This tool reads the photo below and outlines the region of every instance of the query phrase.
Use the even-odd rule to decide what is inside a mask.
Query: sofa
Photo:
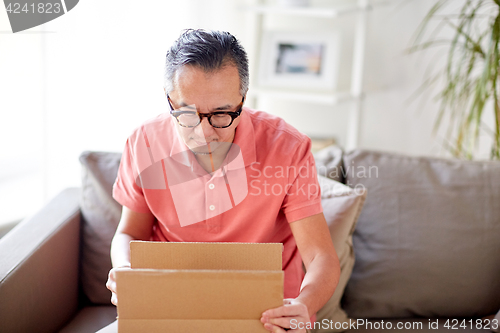
[[[331,146],[315,154],[324,212],[341,265],[340,283],[330,301],[319,311],[313,332],[382,332],[395,330],[445,332],[455,329],[465,332],[487,332],[496,327],[494,317],[500,308],[500,163],[488,161],[467,161],[411,156],[358,149],[345,154],[339,147]],[[110,267],[109,246],[120,217],[121,207],[110,195],[121,157],[120,153],[84,152],[80,158],[82,166],[82,187],[65,189],[37,213],[21,222],[0,240],[0,332],[95,332],[115,321],[117,313],[105,284]]]

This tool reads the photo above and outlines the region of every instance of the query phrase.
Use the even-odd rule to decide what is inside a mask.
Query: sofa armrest
[[[79,206],[80,192],[79,188],[70,188],[63,191],[33,216],[21,222],[0,240],[0,321],[3,332],[53,332],[58,330],[76,313],[78,305],[78,280],[79,258],[80,228],[80,211]]]

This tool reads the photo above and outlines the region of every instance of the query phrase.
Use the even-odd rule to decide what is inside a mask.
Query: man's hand
[[[123,205],[121,218],[111,244],[111,259],[113,267],[108,274],[108,279],[106,286],[112,293],[111,302],[115,305],[117,305],[116,285],[116,269],[130,269],[130,241],[135,240],[149,240],[152,232],[155,219],[154,215],[151,212],[147,213],[141,213],[133,211],[124,206]]]
[[[111,269],[108,275],[108,279],[106,285],[106,287],[110,290],[112,294],[111,299],[111,303],[117,306],[117,302],[118,302],[117,298],[116,289],[116,272],[119,268],[121,270],[129,268],[130,270],[130,266],[126,266],[122,267],[116,268]]]
[[[283,306],[265,311],[262,315],[261,322],[264,323],[264,327],[270,332],[279,333],[287,331],[289,332],[304,333],[306,332],[306,324],[310,321],[307,306],[294,299],[285,299]]]

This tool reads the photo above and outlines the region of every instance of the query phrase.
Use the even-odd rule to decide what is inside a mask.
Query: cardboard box
[[[139,332],[229,332],[247,332],[251,333],[266,332],[260,320],[263,311],[283,305],[282,244],[226,243],[134,242],[131,245],[131,270],[122,270],[117,272],[118,315],[118,333]]]

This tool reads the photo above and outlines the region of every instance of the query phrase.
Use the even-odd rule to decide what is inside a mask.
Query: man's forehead
[[[220,74],[226,76],[232,76],[236,75],[239,81],[239,74],[238,69],[234,63],[228,62],[219,67],[212,69],[206,69],[198,65],[187,64],[180,67],[175,71],[174,80],[173,84],[178,85],[179,79],[186,76],[203,76],[208,79],[216,77]]]
[[[217,97],[222,101],[223,100],[230,105],[234,104],[236,98],[241,98],[240,89],[240,82],[238,70],[234,65],[229,65],[213,70],[207,71],[199,66],[185,65],[177,70],[174,76],[173,84],[170,96],[174,95],[177,100],[176,102],[183,105],[196,104],[193,102],[201,98],[210,99]],[[217,105],[218,108],[224,105]]]

